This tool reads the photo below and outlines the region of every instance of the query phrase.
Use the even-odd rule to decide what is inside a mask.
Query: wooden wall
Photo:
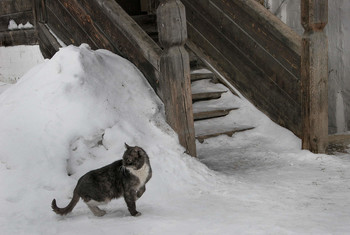
[[[195,2],[191,0],[181,0],[186,7],[186,11],[189,39],[197,45],[207,60],[220,72],[254,104],[274,121],[291,130],[297,135],[301,136],[301,102],[300,71],[301,37],[295,33],[254,0],[203,0]]]
[[[1,0],[0,3],[0,46],[11,46],[25,44],[37,44],[37,35],[34,28],[30,29],[9,30],[8,27],[10,20],[14,20],[18,24],[25,24],[29,21],[34,26],[34,16],[32,4],[32,0]]]

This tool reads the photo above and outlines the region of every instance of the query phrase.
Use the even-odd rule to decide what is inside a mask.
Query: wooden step
[[[212,118],[220,117],[228,115],[230,111],[238,109],[237,107],[225,108],[216,107],[214,108],[199,108],[193,107],[193,116],[195,121],[198,120],[202,120]]]
[[[214,78],[214,74],[212,73],[192,73],[191,76],[191,80],[192,82],[205,79],[212,79]]]
[[[213,91],[211,92],[204,92],[192,94],[192,102],[203,101],[203,100],[216,99],[220,98],[223,93],[228,92],[226,91]]]
[[[203,143],[205,139],[216,137],[220,135],[227,135],[231,137],[234,133],[250,130],[254,128],[255,127],[244,125],[239,125],[225,124],[217,123],[213,124],[213,122],[206,122],[200,121],[195,123],[195,135],[197,140],[201,143]]]

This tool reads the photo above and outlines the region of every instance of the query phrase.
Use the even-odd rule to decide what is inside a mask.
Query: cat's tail
[[[62,216],[67,214],[71,212],[78,202],[80,198],[80,196],[75,192],[74,191],[73,197],[70,203],[64,208],[59,208],[56,203],[56,201],[57,200],[53,199],[51,206],[53,210],[56,214],[62,215]]]

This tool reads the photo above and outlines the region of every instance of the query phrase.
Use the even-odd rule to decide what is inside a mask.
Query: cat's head
[[[132,147],[130,146],[125,143],[126,150],[125,151],[123,157],[123,165],[126,167],[130,167],[136,170],[140,169],[148,160],[148,156],[145,151],[141,148],[137,146]]]

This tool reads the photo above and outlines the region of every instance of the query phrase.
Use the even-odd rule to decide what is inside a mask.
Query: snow
[[[17,25],[16,21],[11,19],[9,22],[8,29],[11,30],[26,29],[30,29],[35,27],[29,22],[27,22],[27,23],[23,25],[22,23],[18,24]]]
[[[2,86],[8,83],[14,83],[28,71],[28,70],[44,61],[44,59],[39,49],[38,45],[29,46],[25,46],[21,45],[22,46],[4,47],[0,47],[0,82],[3,82],[0,85],[0,93]]]
[[[255,129],[237,134],[232,137],[222,136],[206,140],[203,144],[197,143],[199,158],[195,159],[185,154],[175,134],[165,121],[163,107],[144,77],[130,62],[105,50],[92,51],[86,44],[79,47],[69,46],[60,50],[51,60],[47,60],[28,71],[16,84],[8,85],[0,96],[0,218],[1,234],[119,234],[348,234],[350,230],[350,161],[349,154],[329,155],[316,155],[300,149],[300,140],[287,130],[275,124],[244,99],[231,97],[241,108],[225,117],[228,122],[244,124],[254,124]],[[61,217],[51,212],[50,203],[55,197],[59,206],[67,206],[78,178],[88,171],[122,158],[125,143],[142,146],[149,155],[154,175],[146,187],[146,192],[137,202],[137,208],[143,215],[136,218],[130,216],[123,200],[115,200],[104,207],[108,213],[100,218],[94,216],[83,202],[79,202],[71,214]],[[230,92],[223,94],[223,99],[228,99]]]

